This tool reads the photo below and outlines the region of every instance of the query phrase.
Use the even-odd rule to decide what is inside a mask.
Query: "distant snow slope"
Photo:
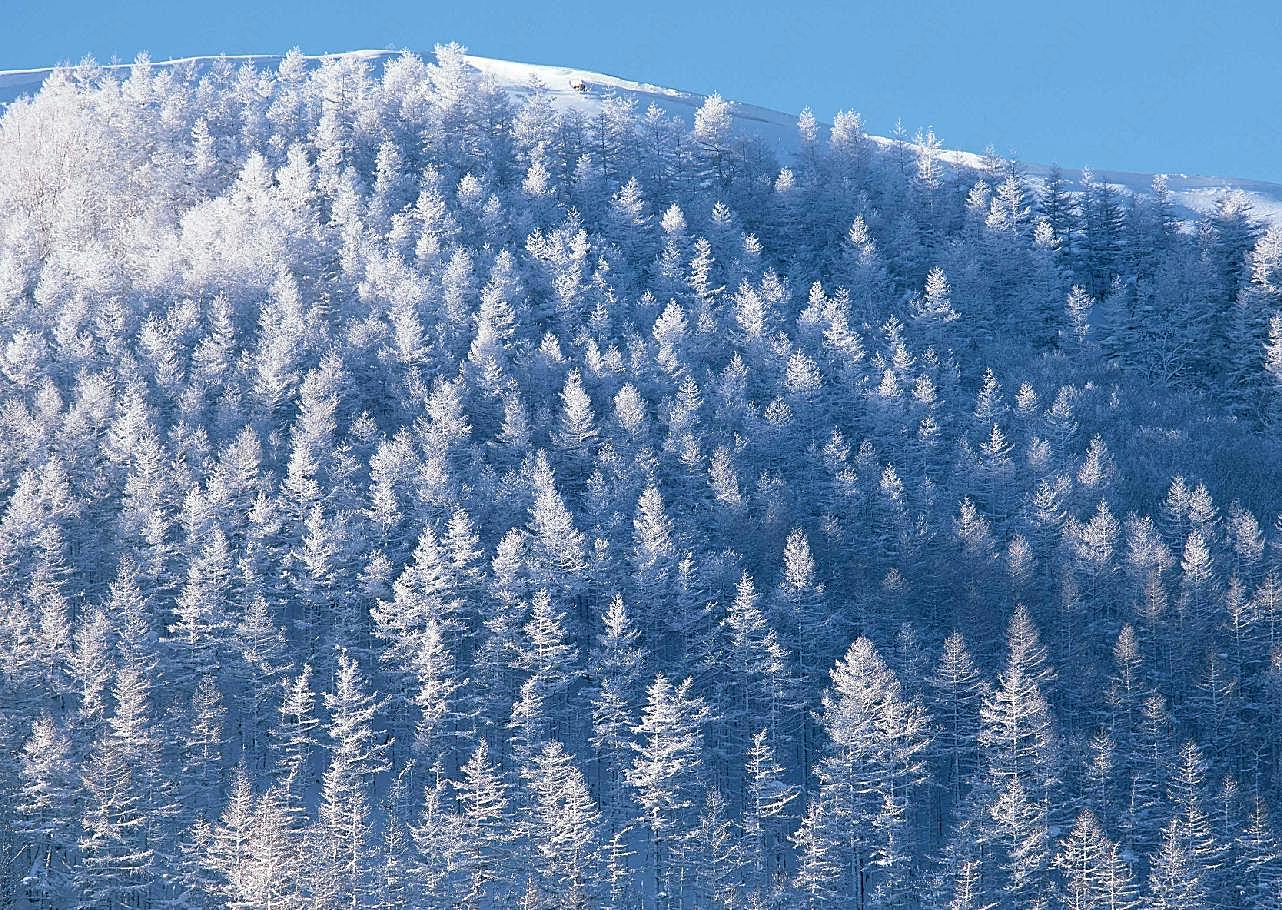
[[[535,79],[543,85],[561,108],[593,113],[610,94],[634,100],[640,113],[652,103],[671,115],[690,121],[707,96],[572,68],[514,62],[469,55],[467,59],[477,70],[492,77],[515,97],[526,95]],[[1189,218],[1211,210],[1218,196],[1226,190],[1237,190],[1245,194],[1261,218],[1282,226],[1282,185],[1253,180],[1168,173],[1168,186],[1175,202]],[[737,131],[758,137],[778,150],[785,157],[798,146],[796,116],[736,101],[732,107]],[[0,108],[21,96],[36,93],[53,68],[36,69],[0,71]],[[1130,192],[1148,193],[1154,175],[1095,169],[1095,177]],[[978,168],[982,156],[965,151],[944,151],[940,157],[953,167]],[[227,56],[234,65],[248,63],[261,68],[274,68],[283,58],[279,55]],[[399,55],[400,51],[359,50],[340,55],[360,57],[377,66]],[[194,57],[152,63],[156,66],[191,65],[198,69],[211,65],[217,57]],[[1062,174],[1070,188],[1081,188],[1083,171],[1064,168]],[[1025,169],[1031,179],[1039,182],[1050,170],[1048,166],[1028,164]],[[896,140],[875,136],[871,139],[886,148]],[[307,56],[317,64],[331,55]],[[130,64],[114,64],[107,69],[127,69]],[[584,85],[583,92],[571,86],[577,81]]]

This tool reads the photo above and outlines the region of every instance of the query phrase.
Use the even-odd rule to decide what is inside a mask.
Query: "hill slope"
[[[0,115],[0,794],[0,893],[13,907],[616,910],[1149,908],[1279,910],[1282,856],[1267,820],[1282,795],[1282,239],[1228,195],[1192,231],[1163,194],[1127,197],[1095,179],[1073,194],[1036,186],[1022,166],[868,137],[842,114],[827,133],[783,115],[572,71],[477,60],[451,44],[434,55],[263,59],[259,68],[206,59],[128,71],[8,74],[8,88],[46,86]]]
[[[532,81],[537,79],[561,108],[593,114],[611,94],[634,102],[640,111],[653,104],[669,114],[690,121],[706,96],[568,67],[532,64],[468,55],[468,62],[481,73],[494,79],[515,97],[525,96]],[[1260,217],[1282,225],[1282,184],[1227,177],[1167,174],[1168,185],[1174,200],[1186,217],[1194,218],[1212,211],[1218,196],[1227,190],[1241,190]],[[797,148],[796,116],[741,102],[733,103],[733,116],[736,130],[760,138],[786,155]],[[0,71],[0,105],[38,90],[53,68]],[[275,68],[283,58],[277,54],[222,57],[197,57],[157,62],[152,65],[203,68],[220,59],[262,68]],[[1154,175],[1108,170],[1094,170],[1095,177],[1130,192],[1148,193]],[[401,52],[363,50],[307,57],[314,65],[333,55],[364,59],[377,68]],[[983,162],[979,154],[957,150],[943,150],[940,159],[956,167],[978,169]],[[1070,189],[1081,190],[1084,175],[1080,169],[1065,168],[1062,175]],[[1050,172],[1046,165],[1026,163],[1026,172],[1034,181]],[[895,140],[873,136],[885,147]],[[107,69],[127,70],[130,64],[117,64]],[[580,82],[587,91],[571,88]]]

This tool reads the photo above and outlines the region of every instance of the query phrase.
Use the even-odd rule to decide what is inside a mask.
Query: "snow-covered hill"
[[[560,107],[592,113],[611,95],[634,100],[641,111],[653,104],[670,114],[690,121],[706,97],[701,94],[653,85],[568,67],[522,63],[469,55],[472,65],[504,86],[514,97],[524,95],[535,80],[543,84]],[[1258,180],[1168,173],[1168,186],[1177,205],[1190,218],[1211,210],[1218,196],[1227,190],[1242,191],[1260,217],[1282,225],[1282,185]],[[785,156],[797,146],[796,116],[741,102],[733,103],[736,130],[763,139]],[[19,97],[36,92],[53,68],[0,71],[0,108]],[[1094,176],[1130,192],[1148,192],[1153,174],[1095,169]],[[952,150],[941,152],[942,160],[955,167],[978,168],[982,156],[971,152]],[[283,59],[278,55],[247,55],[224,58],[236,63],[272,69]],[[396,51],[357,50],[342,55],[360,57],[376,67],[400,54]],[[192,57],[153,63],[158,66],[208,67],[219,57]],[[1081,188],[1083,170],[1064,169],[1063,177],[1071,188]],[[1039,181],[1051,168],[1030,163],[1025,167],[1030,180]],[[896,141],[883,137],[871,137],[887,148]],[[317,65],[329,55],[319,55],[306,58]],[[131,64],[113,64],[107,69],[127,69]]]
[[[834,115],[833,142],[803,141],[792,116],[579,71],[472,58],[448,44],[431,61],[367,52],[321,66],[298,55],[0,74],[7,105],[0,123],[0,842],[0,907],[307,907],[311,910],[502,907],[668,910],[821,907],[1281,910],[1282,850],[1271,830],[1282,804],[1282,237],[1225,199],[1197,230],[1178,230],[1168,207],[1087,178],[1080,199],[1029,190],[1043,170],[868,138]],[[1225,182],[1175,179],[1189,211],[1208,203]],[[1261,211],[1277,213],[1278,188],[1248,187]],[[1147,175],[1113,175],[1142,192]]]

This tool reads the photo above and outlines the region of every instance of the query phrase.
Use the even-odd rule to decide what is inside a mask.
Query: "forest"
[[[1230,190],[1200,217],[1177,208],[1162,178],[1137,194],[1090,176],[1077,188],[989,152],[977,168],[947,162],[931,130],[874,142],[856,113],[798,116],[795,152],[734,128],[732,103],[710,95],[690,120],[607,96],[589,112],[561,105],[539,84],[517,95],[478,73],[455,44],[374,63],[352,56],[253,63],[63,67],[0,118],[0,902],[24,910],[430,910],[434,909],[1282,910],[1282,444],[1282,233]]]

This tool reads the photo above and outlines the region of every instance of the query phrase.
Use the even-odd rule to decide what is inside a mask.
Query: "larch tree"
[[[1063,880],[1062,903],[1066,910],[1132,910],[1139,905],[1138,895],[1128,866],[1120,854],[1117,845],[1110,841],[1095,816],[1087,809],[1078,818],[1074,826],[1061,843],[1053,861]]]
[[[533,817],[527,838],[541,859],[537,866],[541,892],[548,901],[568,908],[587,908],[595,905],[604,879],[600,816],[583,775],[576,765],[574,759],[559,742],[554,741],[547,744],[533,759],[526,784],[532,795]]]
[[[512,865],[514,830],[508,785],[492,762],[486,742],[481,740],[461,771],[453,786],[457,808],[452,829],[457,840],[458,861],[464,884],[462,898],[465,906],[478,907],[503,896],[512,887],[524,887],[524,883],[506,881]]]
[[[372,725],[379,708],[378,700],[367,692],[356,661],[344,651],[339,653],[334,691],[325,694],[324,702],[330,716],[325,736],[330,758],[321,782],[319,815],[314,833],[316,843],[314,887],[323,906],[365,906],[372,898],[373,823],[371,819],[371,789],[376,775],[387,769],[385,754],[391,743]]]
[[[82,800],[82,784],[77,778],[72,743],[65,730],[47,715],[36,720],[19,758],[18,775],[21,789],[16,795],[15,832],[23,838],[26,846],[19,859],[25,871],[21,879],[27,901],[35,907],[50,908],[62,906],[72,900],[79,857],[76,824]]]
[[[703,769],[703,729],[709,718],[703,700],[691,694],[692,680],[688,679],[676,686],[659,674],[649,687],[640,720],[635,728],[634,759],[625,776],[649,833],[654,876],[660,899],[666,905],[672,898],[673,883],[681,879],[681,856],[675,848],[684,834],[684,820],[698,790]]]
[[[16,907],[193,908],[721,907],[1182,908],[1278,910],[1282,874],[1268,819],[1282,780],[1282,521],[1273,502],[1282,408],[1282,237],[1264,185],[1219,193],[1200,216],[1185,206],[1213,190],[1195,177],[1144,182],[948,153],[931,129],[874,139],[857,113],[777,119],[713,95],[689,107],[648,87],[539,72],[472,57],[452,43],[429,54],[349,54],[58,68],[0,112],[0,746],[0,888]]]
[[[615,595],[602,618],[603,626],[591,655],[591,663],[595,669],[596,681],[591,684],[590,704],[592,727],[589,742],[596,752],[599,770],[598,786],[608,815],[615,822],[614,814],[619,811],[624,772],[632,757],[632,731],[639,716],[639,701],[645,656],[639,645],[640,634],[631,621],[621,596]]]
[[[924,706],[903,696],[901,685],[867,638],[858,638],[831,672],[831,686],[822,697],[821,722],[827,743],[816,769],[822,799],[830,806],[842,847],[846,895],[859,905],[906,899],[905,888],[915,858],[912,837],[907,831],[913,792],[925,780],[925,752],[930,742],[928,718]]]

